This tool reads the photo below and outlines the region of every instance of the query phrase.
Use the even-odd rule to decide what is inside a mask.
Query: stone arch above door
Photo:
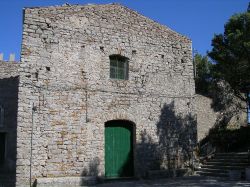
[[[104,114],[99,118],[100,122],[101,123],[103,124],[109,121],[116,120],[124,120],[129,121],[134,124],[138,124],[139,123],[139,119],[135,116],[129,113],[123,112],[114,112],[112,113],[113,112]]]

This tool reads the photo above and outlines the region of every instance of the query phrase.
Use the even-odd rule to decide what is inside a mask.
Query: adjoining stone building
[[[123,6],[116,4],[106,5],[69,5],[50,7],[24,8],[22,52],[19,72],[17,133],[16,186],[24,186],[44,178],[52,181],[56,178],[93,176],[106,177],[144,177],[152,170],[185,168],[192,158],[192,148],[196,142],[196,128],[194,104],[194,84],[191,41],[187,38]]]
[[[16,158],[16,133],[17,122],[18,88],[18,81],[19,83],[18,71],[19,63],[15,62],[7,62],[0,60],[0,185],[2,181],[13,181],[11,185],[13,185],[15,180]]]

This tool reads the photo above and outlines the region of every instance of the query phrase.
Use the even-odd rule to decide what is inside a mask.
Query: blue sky
[[[65,3],[76,4],[88,4],[86,3],[102,4],[115,2],[120,3],[164,25],[165,25],[178,32],[189,37],[193,42],[193,47],[200,53],[204,55],[207,51],[211,49],[211,40],[215,33],[222,33],[224,30],[224,24],[233,14],[246,11],[249,1],[250,0],[87,0],[89,1],[83,0],[0,0],[0,53],[4,53],[4,59],[7,60],[10,53],[15,53],[18,61],[20,57],[22,26],[22,9],[25,7],[44,6],[55,5],[61,5]]]

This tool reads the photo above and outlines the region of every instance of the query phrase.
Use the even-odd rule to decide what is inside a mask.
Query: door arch
[[[133,147],[134,149],[133,142],[133,125],[134,124],[129,121],[123,120],[113,120],[105,123],[105,177],[110,178],[130,177],[134,176],[134,156]]]

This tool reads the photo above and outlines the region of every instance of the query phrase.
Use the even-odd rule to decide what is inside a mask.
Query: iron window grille
[[[113,55],[111,56],[110,57],[110,78],[113,79],[128,80],[128,58],[118,55]]]

